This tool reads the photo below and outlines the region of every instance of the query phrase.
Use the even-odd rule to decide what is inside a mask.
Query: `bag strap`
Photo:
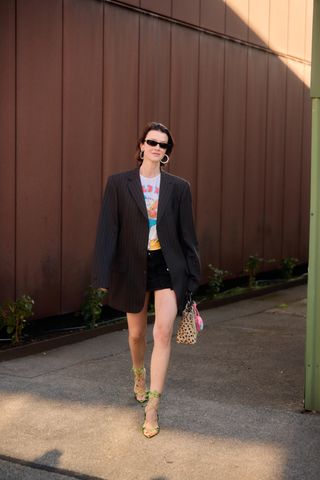
[[[191,311],[193,306],[193,303],[192,292],[188,290],[186,293],[186,307],[185,307],[187,311]]]

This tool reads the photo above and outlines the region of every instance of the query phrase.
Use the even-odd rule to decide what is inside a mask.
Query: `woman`
[[[159,433],[158,408],[165,381],[169,361],[173,326],[177,313],[183,310],[187,291],[193,292],[198,286],[200,274],[200,265],[192,212],[191,192],[188,181],[160,170],[163,164],[167,164],[174,145],[171,133],[167,127],[159,123],[152,122],[147,124],[137,144],[136,156],[141,165],[133,170],[110,176],[107,183],[98,225],[93,272],[93,287],[108,290],[108,302],[110,306],[127,313],[129,341],[134,377],[134,393],[138,402],[142,403],[146,402],[143,432],[148,439]],[[144,367],[146,344],[147,310],[151,290],[154,292],[155,318],[153,333],[154,343],[151,360],[150,391],[146,390],[146,371]]]

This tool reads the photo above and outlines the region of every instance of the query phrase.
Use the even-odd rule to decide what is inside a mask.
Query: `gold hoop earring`
[[[139,156],[139,157],[142,161],[144,158],[144,152],[145,151],[141,150]]]
[[[160,160],[160,163],[163,165],[167,164],[169,161],[170,160],[168,155],[166,153],[163,158],[166,157],[167,157],[166,161],[163,161],[163,159]]]

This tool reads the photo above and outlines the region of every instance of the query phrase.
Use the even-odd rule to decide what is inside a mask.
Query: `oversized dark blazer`
[[[133,170],[110,176],[106,186],[98,224],[92,272],[92,286],[96,288],[108,288],[108,302],[110,306],[124,312],[136,313],[142,310],[144,303],[146,288],[147,250],[149,231],[149,224],[145,201],[141,185],[139,167]],[[184,306],[186,290],[195,291],[198,287],[200,276],[200,262],[198,252],[198,245],[194,226],[190,185],[186,180],[163,171],[161,171],[160,189],[157,218],[157,233],[165,260],[171,277],[172,285],[177,297],[178,309],[180,314]]]

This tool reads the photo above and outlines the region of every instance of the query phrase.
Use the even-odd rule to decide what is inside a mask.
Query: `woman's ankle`
[[[146,377],[146,369],[143,367],[145,366],[139,367],[132,366],[132,371],[134,375],[134,395],[136,399],[139,403],[144,403],[147,399]]]
[[[145,370],[144,364],[140,365],[142,366],[137,366],[133,365],[132,367],[132,371],[137,375],[142,374],[144,374]]]
[[[151,399],[156,399],[160,400],[160,399],[162,395],[162,393],[158,391],[160,390],[154,389],[149,388],[151,389],[148,392],[148,397],[149,401]]]
[[[147,393],[147,399],[146,412],[147,412],[152,409],[157,410],[159,410],[158,409],[160,402],[161,393],[160,393],[156,390],[149,390]]]

